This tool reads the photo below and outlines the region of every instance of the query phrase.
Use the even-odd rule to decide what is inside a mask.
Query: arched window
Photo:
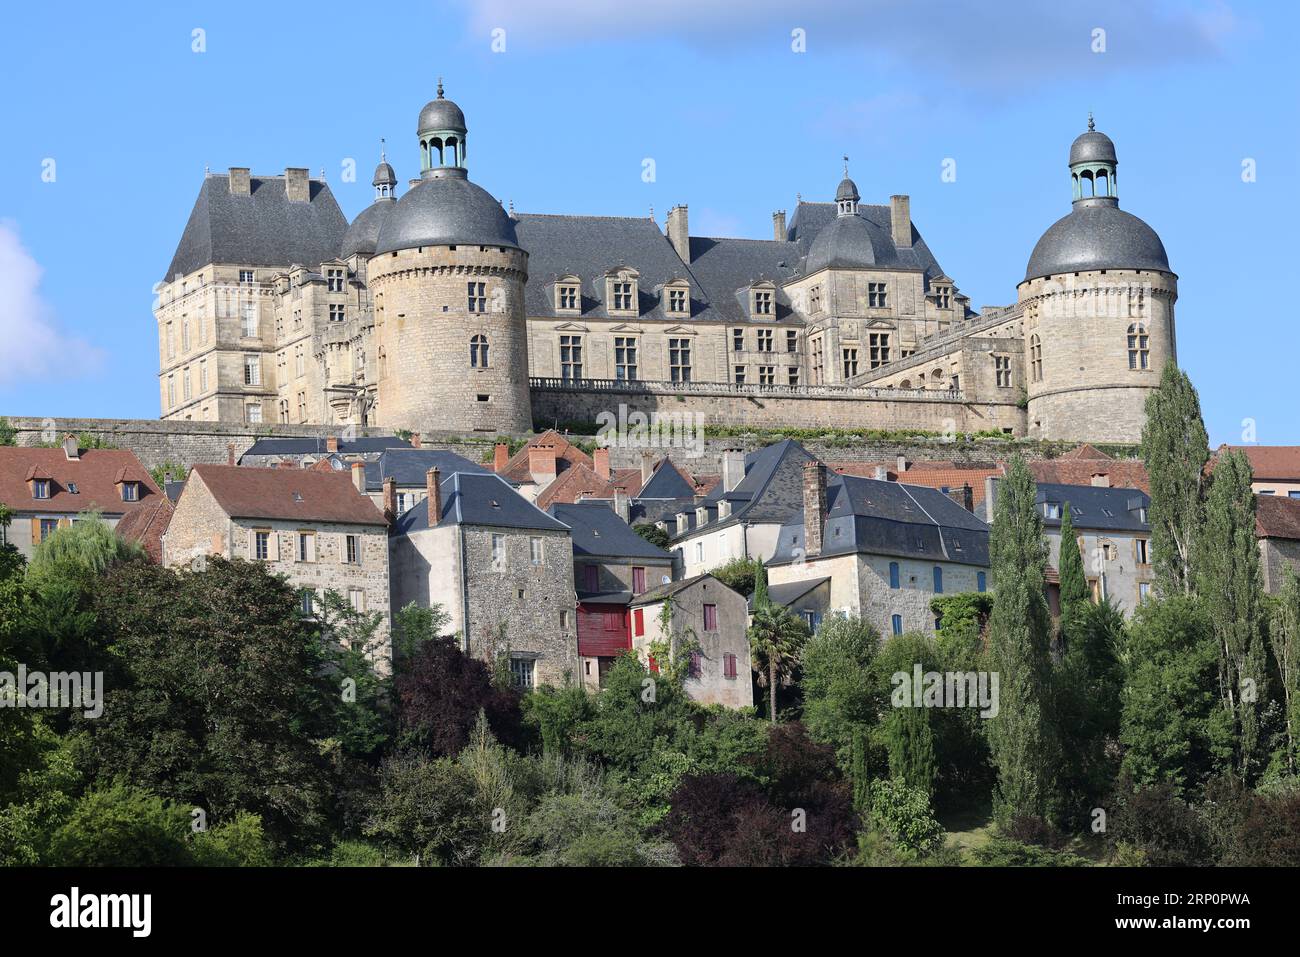
[[[1032,381],[1037,382],[1042,381],[1042,354],[1041,341],[1037,333],[1033,333],[1030,338],[1030,355],[1031,377]]]
[[[1127,342],[1128,346],[1129,366],[1131,370],[1145,370],[1150,368],[1149,351],[1149,337],[1143,323],[1134,323],[1128,327]]]
[[[479,334],[472,337],[470,343],[470,362],[471,368],[487,368],[489,364],[489,348],[487,336]]]

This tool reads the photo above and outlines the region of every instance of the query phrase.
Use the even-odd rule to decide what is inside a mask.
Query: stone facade
[[[1154,580],[1154,569],[1150,559],[1150,534],[1113,530],[1101,532],[1077,528],[1076,544],[1082,555],[1085,574],[1095,600],[1106,599],[1127,618],[1131,618],[1138,605],[1152,592]],[[1058,569],[1061,543],[1059,528],[1044,529],[1049,548],[1049,564]],[[1054,612],[1059,614],[1059,608],[1053,608]]]
[[[300,522],[258,518],[252,519],[229,516],[197,472],[191,473],[163,539],[163,563],[169,566],[193,566],[196,560],[208,555],[262,562],[269,573],[284,576],[290,586],[300,593],[313,592],[313,609],[319,611],[320,596],[332,589],[360,611],[383,616],[375,638],[380,643],[373,656],[377,670],[390,671],[392,657],[388,539],[386,526],[322,522]],[[255,550],[255,535],[267,532],[266,559],[258,559]],[[312,538],[302,561],[299,538],[305,534]],[[348,561],[348,537],[352,537],[356,561]]]
[[[394,607],[400,609],[411,603],[426,607],[439,604],[450,617],[447,631],[461,635],[463,651],[492,665],[503,655],[530,664],[518,666],[531,674],[531,685],[561,685],[578,677],[578,667],[572,545],[567,532],[444,524],[393,537],[391,557]],[[532,539],[540,539],[543,558],[537,565],[531,561]],[[500,536],[500,560],[494,560],[493,536]]]
[[[714,704],[737,708],[754,706],[748,637],[748,612],[745,598],[711,576],[704,576],[675,586],[668,598],[653,592],[633,602],[632,648],[644,664],[649,664],[651,644],[668,641],[672,638],[694,644],[698,653],[685,683],[686,692],[691,699],[706,705]],[[668,633],[664,631],[661,617],[666,600],[671,602]],[[713,627],[706,626],[706,604],[714,608],[707,620]]]

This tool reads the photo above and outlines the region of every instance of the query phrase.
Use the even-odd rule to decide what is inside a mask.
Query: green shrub
[[[933,815],[928,796],[923,789],[909,786],[900,779],[876,780],[871,784],[871,822],[874,827],[888,836],[901,857],[908,858],[923,856],[936,852],[944,844],[945,832]]]

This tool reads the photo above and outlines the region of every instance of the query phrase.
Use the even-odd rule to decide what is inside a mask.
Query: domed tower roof
[[[861,198],[857,187],[854,181],[846,176],[841,181],[837,189],[835,198],[837,202],[848,200],[856,202]]]
[[[868,268],[896,262],[897,256],[891,237],[879,227],[859,215],[840,215],[821,229],[814,238],[804,265],[804,275],[810,275],[824,268]]]
[[[1113,140],[1096,130],[1090,113],[1087,131],[1075,139],[1070,149],[1069,162],[1074,199],[1072,211],[1048,228],[1034,247],[1028,262],[1024,281],[1059,274],[1106,269],[1143,269],[1171,272],[1164,246],[1157,233],[1139,218],[1119,209],[1116,180],[1118,162]]]
[[[462,244],[519,247],[514,222],[498,202],[480,187],[468,180],[463,169],[445,168],[440,176],[424,178],[401,198],[383,219],[376,242],[376,254],[420,246]]]
[[[421,133],[429,131],[457,131],[463,133],[467,130],[464,114],[454,101],[445,99],[442,83],[440,77],[435,99],[428,102],[420,112],[417,132]]]
[[[340,258],[345,259],[357,254],[369,256],[374,254],[381,226],[390,213],[396,208],[396,203],[391,197],[377,200],[360,213],[348,228],[344,235],[339,254]]]
[[[397,185],[397,179],[393,167],[383,159],[376,168],[372,182],[372,187],[387,186],[393,187]]]

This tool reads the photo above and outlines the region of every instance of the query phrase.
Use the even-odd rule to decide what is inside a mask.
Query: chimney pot
[[[745,457],[743,449],[735,447],[730,447],[723,450],[722,457],[722,486],[724,492],[731,492],[738,486],[745,476]]]
[[[905,456],[900,454],[896,458],[896,472],[901,475],[907,471],[908,464]]]
[[[80,456],[79,449],[78,438],[70,433],[65,435],[62,445],[63,450],[67,459],[71,461],[79,460]]]
[[[556,478],[557,470],[557,453],[554,445],[546,444],[537,444],[529,447],[529,470],[533,480],[537,485],[542,486],[550,484]]]
[[[641,471],[642,487],[649,483],[654,471],[654,453],[649,450],[643,450],[641,454]]]
[[[426,487],[428,507],[428,523],[430,527],[436,527],[440,521],[442,504],[440,486],[440,470],[435,467],[428,470],[426,474]]]
[[[882,481],[887,481],[889,480],[887,468],[883,465],[877,465],[874,469],[874,479]]]
[[[227,465],[233,466],[236,465],[236,448],[235,443],[231,442],[227,444]]]
[[[285,190],[287,200],[291,202],[310,202],[309,171],[304,168],[286,168],[285,175]]]
[[[625,488],[621,486],[616,486],[614,490],[614,510],[622,520],[626,523],[630,522],[630,512],[628,495]]]
[[[786,241],[787,237],[786,224],[786,212],[783,210],[773,212],[773,237],[774,241]]]
[[[1093,474],[1091,478],[1091,485],[1095,487],[1110,487],[1111,484],[1109,475],[1107,473],[1099,472]]]
[[[337,436],[327,436],[326,441],[326,448],[328,453],[337,453],[339,450],[339,440]]]
[[[805,542],[805,555],[810,558],[819,555],[822,549],[823,525],[827,512],[826,485],[827,468],[823,463],[814,459],[803,463],[803,487]]]
[[[688,209],[686,205],[679,205],[671,208],[668,215],[667,224],[667,236],[682,261],[689,264],[690,260],[689,241]]]
[[[351,473],[354,486],[360,494],[365,494],[366,489],[365,474],[365,464],[359,461],[351,463]]]
[[[420,433],[412,433],[410,439],[411,446],[416,449],[422,449],[422,442]]]
[[[249,168],[231,167],[229,171],[229,190],[232,195],[241,195],[246,196],[251,194],[251,177]]]
[[[500,473],[504,470],[509,460],[509,446],[505,443],[497,443],[494,448],[493,468],[494,472]]]
[[[893,195],[890,199],[891,231],[893,241],[896,246],[909,249],[912,245],[910,210],[910,198],[906,195]]]
[[[396,484],[395,478],[390,476],[383,479],[382,488],[383,513],[390,524],[397,520],[397,507]]]

